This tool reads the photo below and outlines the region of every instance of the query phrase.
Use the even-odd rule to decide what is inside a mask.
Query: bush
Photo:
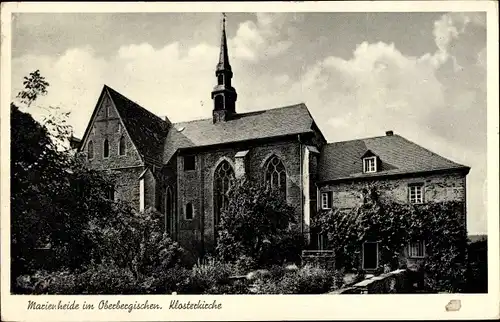
[[[218,241],[216,250],[218,257],[225,261],[235,263],[242,256],[246,256],[243,261],[247,261],[249,267],[267,267],[275,264],[280,265],[287,261],[300,260],[299,254],[304,244],[304,239],[298,228],[294,208],[288,205],[281,195],[276,191],[268,189],[267,187],[243,180],[235,182],[229,193],[229,204],[222,212],[220,221]]]
[[[136,294],[140,292],[137,281],[134,277],[131,271],[125,268],[120,268],[110,263],[91,266],[88,270],[81,272],[76,271],[72,272],[66,270],[53,272],[39,271],[30,276],[22,276],[17,279],[17,287],[20,293],[29,294],[52,294],[57,295],[64,294],[68,295],[73,294]]]
[[[190,277],[189,289],[185,291],[189,294],[225,294],[233,292],[230,277],[234,275],[236,271],[234,265],[222,262],[212,258],[205,260],[202,264],[200,262],[193,267]],[[238,285],[235,290],[242,286]]]
[[[481,241],[471,242],[468,246],[468,255],[467,278],[466,276],[467,283],[465,292],[470,293],[488,293],[488,281],[487,254],[487,240],[479,240]]]
[[[235,269],[237,274],[246,274],[257,267],[255,260],[251,257],[244,255],[243,255],[236,260],[234,264]]]
[[[92,266],[86,271],[79,275],[76,279],[78,282],[83,284],[83,294],[136,294],[140,292],[139,284],[133,273],[130,269],[117,267],[117,266],[110,263],[106,263]]]
[[[27,294],[75,294],[79,293],[78,284],[76,281],[75,275],[67,271],[50,272],[42,270],[40,270],[31,275],[22,275],[17,278],[15,287],[16,293]]]
[[[281,270],[273,269],[274,273],[269,274],[265,277],[258,278],[254,285],[254,291],[259,294],[323,294],[338,288],[342,285],[342,278],[341,273],[310,266],[305,266],[297,270]]]

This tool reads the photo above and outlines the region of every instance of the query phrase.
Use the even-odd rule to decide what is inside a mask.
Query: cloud
[[[486,26],[486,17],[485,13],[469,13],[459,12],[457,13],[447,13],[442,15],[440,19],[434,22],[433,34],[435,38],[435,42],[438,49],[436,53],[433,56],[437,64],[444,64],[450,57],[453,61],[454,67],[457,70],[462,68],[458,62],[456,56],[452,53],[457,41],[468,29],[477,28],[485,30]]]
[[[229,40],[229,44],[232,52],[235,58],[247,60],[251,62],[255,62],[259,59],[266,58],[275,57],[285,52],[292,45],[292,41],[282,38],[288,38],[292,31],[288,29],[284,30],[284,26],[286,22],[295,21],[297,17],[282,13],[256,13],[257,21],[247,21],[241,24],[237,30],[236,35],[233,39]]]

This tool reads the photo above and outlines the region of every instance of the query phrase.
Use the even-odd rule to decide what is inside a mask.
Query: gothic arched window
[[[109,156],[109,143],[107,139],[105,139],[103,145],[103,152],[104,158],[110,157]]]
[[[125,138],[123,135],[120,139],[119,144],[119,155],[125,155],[126,153],[126,149]]]
[[[93,141],[89,141],[88,144],[87,148],[88,159],[93,159],[94,155],[94,152]]]
[[[267,162],[265,169],[265,179],[266,185],[272,189],[278,189],[281,195],[286,199],[286,182],[287,184],[286,171],[283,163],[277,156],[273,155]]]
[[[214,223],[216,228],[220,221],[220,216],[223,208],[227,206],[229,202],[228,195],[229,189],[234,179],[234,171],[232,167],[227,160],[223,160],[217,167],[214,174]]]
[[[173,234],[173,228],[175,223],[174,218],[174,198],[172,190],[170,187],[166,187],[165,202],[165,210],[164,208],[165,216],[165,230],[171,237]]]

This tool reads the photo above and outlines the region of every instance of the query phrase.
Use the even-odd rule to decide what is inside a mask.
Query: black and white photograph
[[[121,13],[116,3],[116,12],[66,12],[34,11],[3,13],[1,21],[10,20],[9,71],[2,105],[2,133],[11,139],[2,145],[2,165],[8,163],[9,173],[2,171],[2,233],[11,232],[2,238],[2,271],[7,271],[8,294],[29,297],[22,310],[49,310],[58,300],[38,296],[93,295],[166,295],[168,300],[157,300],[164,309],[217,306],[214,295],[321,295],[335,299],[351,295],[394,294],[491,294],[491,269],[498,270],[498,247],[495,267],[489,266],[488,237],[494,193],[490,189],[489,157],[498,153],[487,144],[491,136],[498,136],[498,125],[488,109],[488,73],[499,71],[487,64],[489,22],[486,7],[482,10],[364,11],[319,11],[246,11],[215,3],[206,11],[135,10]],[[83,305],[83,310],[106,307],[117,301],[112,299]],[[440,307],[447,311],[461,309],[451,296]],[[181,295],[196,295],[189,305]]]

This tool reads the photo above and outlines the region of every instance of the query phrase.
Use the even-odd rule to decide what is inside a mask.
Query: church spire
[[[225,13],[222,13],[222,31],[221,35],[220,52],[219,61],[216,68],[216,72],[219,71],[225,71],[223,70],[231,71],[231,67],[229,61],[227,43],[226,32],[225,27],[226,17]]]
[[[212,91],[211,96],[214,101],[213,118],[213,123],[224,122],[230,120],[232,115],[236,114],[235,107],[237,96],[236,90],[231,86],[231,82],[233,75],[229,60],[228,50],[225,26],[226,16],[223,12],[222,17],[222,26],[219,61],[216,67],[215,74],[217,78],[217,84]]]

